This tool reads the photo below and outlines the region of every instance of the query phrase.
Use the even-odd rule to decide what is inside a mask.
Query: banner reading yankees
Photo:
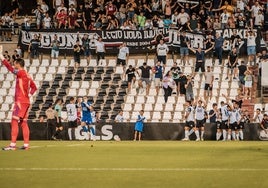
[[[98,38],[102,37],[105,44],[106,49],[107,53],[118,53],[117,47],[124,41],[130,49],[130,53],[146,53],[155,52],[155,47],[159,41],[160,38],[164,38],[167,45],[173,49],[180,47],[179,31],[174,29],[162,29],[144,30],[140,31],[136,30],[110,30],[102,31],[98,30],[86,31],[78,33],[71,30],[67,31],[57,30],[45,30],[41,31],[33,30],[28,31],[22,30],[20,36],[21,40],[19,40],[21,46],[24,50],[28,49],[31,40],[35,34],[40,35],[41,44],[40,51],[44,53],[49,53],[51,48],[51,43],[56,33],[60,42],[60,50],[61,54],[66,53],[66,54],[70,53],[77,40],[81,40],[84,34],[88,34],[90,41],[90,48],[95,50],[95,43]],[[234,45],[231,39],[235,30],[236,30],[237,34],[241,39],[239,44],[240,54],[245,55],[246,49],[246,31],[248,30],[242,29],[226,29],[222,30],[216,30],[214,34],[218,32],[225,40],[224,46],[223,47],[224,51],[230,50]],[[207,37],[207,35],[200,33],[196,33],[186,32],[186,34],[190,40],[190,44],[192,48],[196,48],[200,47],[204,49],[204,42]],[[256,40],[257,45],[260,44],[260,37],[257,37]],[[257,33],[256,29],[254,32]]]

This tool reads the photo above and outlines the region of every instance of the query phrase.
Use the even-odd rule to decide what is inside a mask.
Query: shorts
[[[183,56],[189,55],[189,51],[188,47],[180,47],[180,55]]]
[[[91,54],[90,49],[85,49],[84,52],[84,56],[89,57]]]
[[[216,121],[216,123],[217,129],[221,129],[222,122],[218,121]]]
[[[57,117],[59,118],[59,122],[56,123],[56,127],[62,127],[61,117]]]
[[[198,70],[201,69],[201,72],[205,72],[205,63],[203,62],[196,62],[195,67],[195,72],[196,72],[200,71]]]
[[[85,122],[87,124],[91,124],[92,123],[92,119],[88,117],[82,117],[82,118],[81,122]]]
[[[73,121],[69,121],[68,123],[68,127],[71,128],[76,128],[77,126],[77,120]]]
[[[187,93],[186,91],[186,99],[187,101],[191,101],[194,100],[194,94],[192,93]]]
[[[154,82],[156,87],[160,87],[161,85],[161,79],[159,78],[155,78]]]
[[[231,67],[228,63],[228,68],[233,69],[237,67],[237,63],[236,63],[232,66]]]
[[[250,88],[252,87],[252,81],[245,81],[245,87]]]
[[[226,121],[222,121],[221,125],[221,129],[228,129],[229,128],[228,125],[228,120],[224,120]]]
[[[233,130],[238,130],[239,128],[238,124],[236,123],[238,122],[233,122],[235,123],[230,123],[229,126],[230,129]]]
[[[117,61],[117,65],[123,64],[121,65],[125,66],[126,64],[126,60],[120,59],[118,57]]]
[[[191,128],[195,127],[194,126],[194,121],[186,121],[186,122],[185,126]]]
[[[205,123],[204,119],[202,120],[196,120],[196,126],[197,128],[204,127],[204,123]]]
[[[134,76],[130,77],[129,76],[127,81],[130,83],[132,82],[133,78],[137,78]]]
[[[30,105],[31,104],[23,103],[15,102],[15,104],[13,110],[12,117],[26,119],[28,118],[28,112]]]
[[[138,132],[143,132],[143,127],[144,127],[142,122],[137,122],[136,121],[134,130]]]
[[[250,55],[256,55],[256,47],[254,46],[248,46],[247,49],[247,54]]]
[[[51,50],[51,57],[53,58],[55,58],[53,57],[58,58],[59,54],[59,51],[53,50]]]
[[[245,123],[244,122],[240,122],[239,127],[239,129],[244,129],[244,125]]]
[[[245,85],[245,79],[244,81],[245,76],[239,76],[240,83],[243,85]]]
[[[212,91],[213,87],[210,87],[210,84],[207,84],[206,82],[204,90],[208,90]]]
[[[185,87],[184,87],[180,85],[179,91],[181,92],[179,93],[185,95],[186,94],[186,90]]]
[[[177,88],[179,84],[179,79],[173,79],[175,81]]]
[[[76,62],[76,63],[80,64],[80,56],[74,56],[74,62]]]
[[[166,62],[166,56],[157,56],[157,60],[164,64],[165,66]]]
[[[151,83],[150,78],[142,78],[142,76],[140,80],[143,82],[143,81],[147,84],[149,85]]]

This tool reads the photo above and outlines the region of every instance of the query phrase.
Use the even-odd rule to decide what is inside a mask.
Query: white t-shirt
[[[256,46],[256,42],[255,41],[256,37],[254,36],[248,36],[247,39],[247,46]]]
[[[232,124],[239,121],[240,119],[240,114],[238,110],[237,109],[233,109],[235,110],[229,111],[229,116],[230,124]]]
[[[229,116],[229,114],[228,110],[227,105],[222,106],[220,107],[220,111],[222,115],[222,120],[224,121],[228,120]]]
[[[96,112],[95,111],[91,111],[91,113],[92,123],[96,123]]]
[[[118,122],[123,122],[124,120],[124,119],[123,115],[118,114],[115,118],[115,121]]]
[[[63,0],[55,0],[55,6],[57,7],[61,5],[62,1]]]
[[[192,121],[194,121],[194,107],[190,106],[189,106],[186,108],[185,115],[188,113],[189,113],[188,117],[186,119],[187,122]]]
[[[129,54],[129,48],[127,47],[123,47],[119,49],[118,59],[125,60],[126,60],[127,54]]]
[[[261,26],[263,21],[264,21],[264,17],[263,14],[257,14],[254,20],[254,25],[259,26]]]
[[[223,13],[220,15],[221,21],[221,23],[226,24],[228,22],[228,18],[231,16],[227,13]]]
[[[180,24],[183,25],[188,22],[189,17],[190,18],[188,14],[185,12],[183,13],[179,13],[177,17],[177,20],[179,20]]]
[[[44,13],[48,12],[49,8],[47,4],[41,4],[41,9],[43,10],[43,14]]]
[[[176,25],[177,23],[178,15],[172,14],[171,18],[172,24]]]
[[[263,119],[263,115],[261,114],[258,115],[256,114],[254,118],[255,119],[255,117],[256,117],[255,123],[261,123]],[[257,116],[257,117],[256,117]]]
[[[65,12],[67,12],[67,8],[65,7],[63,7],[61,6],[57,8],[57,12],[59,13],[63,8]]]
[[[205,72],[205,83],[207,84],[211,84],[213,77],[213,72]]]
[[[75,0],[69,0],[69,7],[72,3],[75,7],[77,5],[77,1]]]
[[[30,20],[27,16],[26,18],[25,16],[24,21],[26,27],[30,27]]]
[[[51,24],[51,18],[50,17],[46,17],[43,19],[44,25],[46,28],[50,28]]]
[[[260,11],[260,6],[257,6],[253,5],[252,8],[252,12],[254,17],[256,17],[258,14],[259,9]]]
[[[67,111],[68,121],[75,121],[77,118],[77,109],[75,104],[67,104],[66,107]]]
[[[157,55],[160,56],[166,56],[168,51],[169,51],[169,49],[167,45],[165,44],[158,44],[157,47]]]
[[[245,3],[241,0],[239,1],[237,1],[237,8],[239,8],[242,12],[244,9]]]
[[[204,120],[205,116],[205,109],[201,106],[196,106],[195,111],[195,116],[196,120]]]
[[[99,52],[105,52],[104,42],[102,42],[96,41],[95,46],[96,44],[96,51]]]

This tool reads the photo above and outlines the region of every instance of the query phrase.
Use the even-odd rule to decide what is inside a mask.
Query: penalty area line
[[[268,168],[261,169],[255,168],[0,168],[0,171],[145,171],[166,172],[171,171],[169,172],[192,171],[268,171]]]

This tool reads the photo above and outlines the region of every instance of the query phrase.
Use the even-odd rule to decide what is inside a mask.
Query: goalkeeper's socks
[[[95,135],[95,130],[92,126],[90,129],[90,130],[93,135]]]
[[[84,132],[88,132],[88,130],[86,126],[82,126],[82,131]]]

